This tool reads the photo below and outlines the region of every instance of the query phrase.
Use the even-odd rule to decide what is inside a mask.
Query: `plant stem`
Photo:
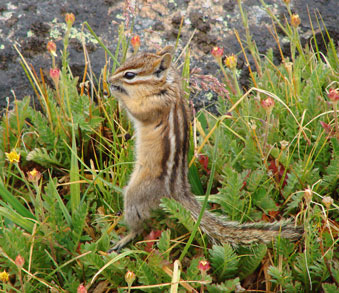
[[[199,216],[193,228],[193,230],[188,241],[185,246],[184,249],[179,258],[179,260],[181,263],[188,250],[194,238],[200,224],[203,215],[208,203],[208,199],[210,194],[213,182],[216,166],[217,157],[218,143],[220,135],[219,132],[219,128],[218,128],[215,134],[215,142],[212,161],[211,171],[209,179],[205,197]],[[218,127],[220,123],[219,119],[216,123]]]

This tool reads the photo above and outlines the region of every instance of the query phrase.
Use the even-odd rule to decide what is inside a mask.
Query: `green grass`
[[[199,83],[203,82],[219,95],[218,110],[221,115],[217,117],[205,110],[197,112],[192,122],[189,176],[193,191],[204,207],[233,220],[244,222],[288,219],[305,228],[304,238],[295,243],[280,238],[268,246],[262,244],[249,247],[232,247],[228,244],[214,245],[200,231],[188,213],[175,200],[163,199],[160,210],[148,222],[146,232],[119,254],[105,252],[126,232],[121,213],[123,207],[122,192],[133,166],[133,130],[128,119],[113,97],[105,98],[108,92],[107,77],[126,58],[129,42],[121,24],[114,54],[103,47],[110,57],[99,78],[89,79],[92,74],[86,64],[84,76],[76,79],[69,70],[67,53],[68,34],[66,30],[60,75],[52,88],[45,83],[46,77],[37,75],[17,49],[23,67],[41,105],[42,111],[38,112],[30,106],[30,97],[15,102],[14,111],[7,110],[0,123],[0,274],[0,287],[3,291],[28,292],[47,292],[51,290],[75,292],[81,283],[89,290],[101,287],[120,292],[134,290],[155,292],[193,290],[215,292],[232,292],[242,286],[249,290],[300,292],[337,292],[339,280],[338,223],[339,217],[338,197],[339,191],[339,142],[336,103],[331,101],[329,93],[339,87],[339,64],[337,48],[325,30],[322,39],[327,50],[321,53],[315,37],[305,48],[301,47],[297,28],[287,23],[280,23],[263,1],[263,6],[292,43],[290,57],[281,54],[282,63],[278,65],[274,62],[272,49],[261,57],[248,29],[246,12],[241,10],[247,41],[239,41],[243,52],[233,52],[255,60],[255,68],[250,68],[250,88],[244,91],[237,82],[237,68],[229,68],[219,61],[221,81],[214,77],[199,76],[191,71],[189,43],[178,62],[182,63],[183,88],[188,98],[191,92],[189,80]],[[126,282],[125,276],[129,270],[137,277],[131,285]],[[207,272],[199,270],[201,260],[207,260],[211,266]],[[20,159],[11,161],[6,156],[14,150],[20,154]],[[25,259],[24,265],[20,266],[16,259],[19,254]],[[99,40],[88,24],[83,23],[93,36]],[[316,14],[318,25],[323,22]]]

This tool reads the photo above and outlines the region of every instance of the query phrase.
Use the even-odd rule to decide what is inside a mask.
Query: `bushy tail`
[[[303,227],[296,227],[287,221],[282,221],[271,223],[265,223],[261,222],[240,224],[239,222],[225,221],[221,218],[216,216],[206,210],[200,223],[200,228],[213,239],[221,243],[227,242],[233,244],[238,244],[247,245],[260,242],[267,243],[271,242],[277,236],[294,240],[298,240],[302,235],[303,231]],[[191,212],[193,218],[196,220],[200,214],[201,206],[193,194],[188,194],[180,198],[177,199],[185,208]]]

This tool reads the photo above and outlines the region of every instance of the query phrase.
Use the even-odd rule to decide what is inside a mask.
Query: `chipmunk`
[[[118,251],[143,231],[143,221],[150,217],[151,210],[158,208],[162,197],[169,197],[175,199],[191,212],[192,217],[197,220],[202,207],[191,192],[188,180],[188,167],[187,156],[189,145],[189,129],[190,117],[187,104],[181,86],[181,79],[172,64],[173,47],[168,46],[156,53],[140,53],[127,59],[125,63],[117,69],[109,79],[111,94],[118,99],[127,112],[134,125],[136,140],[136,163],[128,184],[124,191],[124,214],[125,220],[130,230],[129,234],[120,240],[109,252]],[[302,229],[285,222],[267,223],[243,223],[225,221],[206,210],[200,224],[201,229],[210,237],[218,242],[228,242],[232,244],[251,244],[257,242],[269,242],[278,235],[295,240],[301,237]]]

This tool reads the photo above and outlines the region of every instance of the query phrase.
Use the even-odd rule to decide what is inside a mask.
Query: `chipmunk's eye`
[[[124,78],[131,80],[132,79],[136,76],[136,73],[132,72],[127,72],[124,74]]]

